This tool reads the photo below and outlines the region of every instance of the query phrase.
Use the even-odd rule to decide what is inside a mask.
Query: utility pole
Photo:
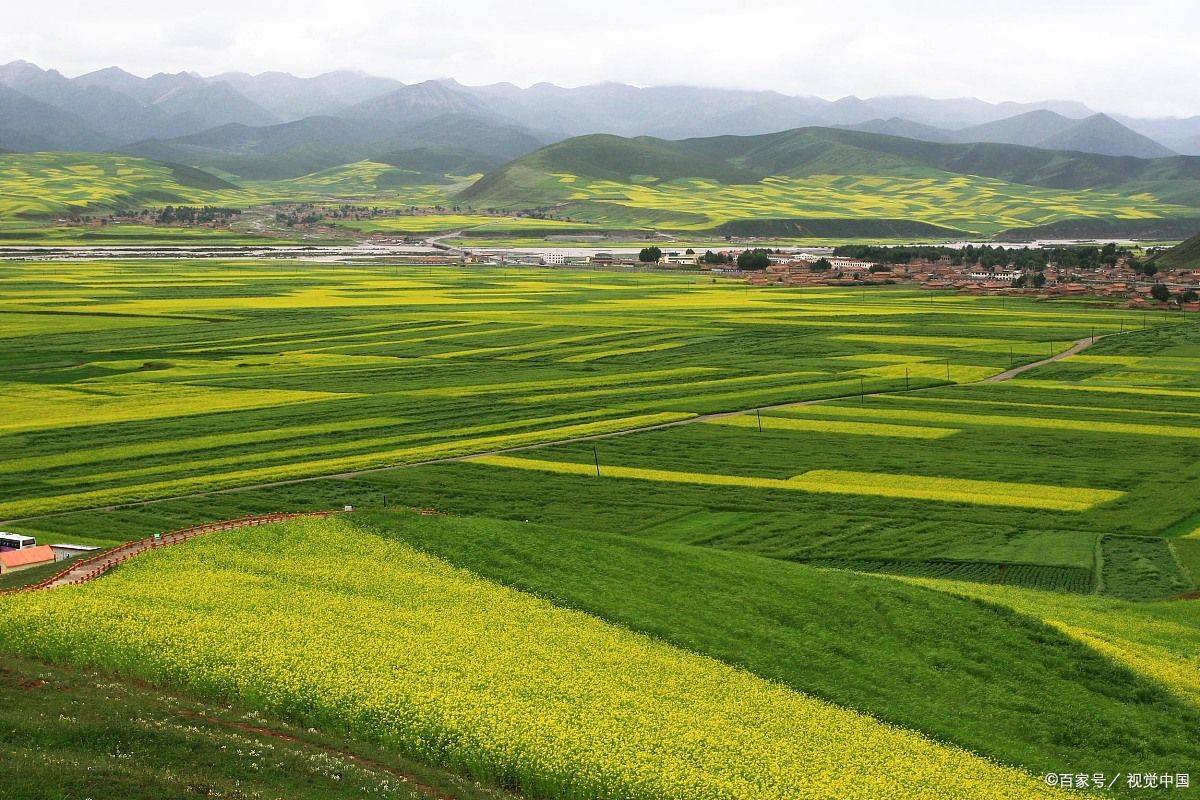
[[[762,424],[761,409],[756,409],[756,413],[758,426],[758,431],[761,433],[763,429]]]
[[[594,445],[593,449],[595,465],[596,472],[596,476],[599,478],[601,474],[600,471],[600,465],[598,457],[598,450]]]
[[[907,393],[909,390],[909,369],[907,366],[905,369],[905,392]]]

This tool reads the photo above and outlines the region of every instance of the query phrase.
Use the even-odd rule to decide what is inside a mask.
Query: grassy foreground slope
[[[363,532],[344,520],[323,520],[247,529],[144,555],[100,581],[82,587],[1,598],[0,647],[11,653],[97,666],[170,683],[289,717],[300,724],[327,724],[379,742],[409,755],[508,783],[526,794],[550,798],[721,798],[880,797],[1028,798],[1049,796],[1040,780],[906,730],[898,729],[729,667],[474,576],[406,546]]]
[[[1200,758],[1200,745],[1189,732],[1200,724],[1200,708],[1175,701],[1151,679],[1114,666],[1107,658],[1031,620],[986,604],[967,602],[882,579],[803,567],[754,556],[590,532],[495,520],[377,513],[356,518],[355,523],[429,552],[486,577],[593,614],[806,692],[1041,774],[1086,764],[1183,771]],[[1061,707],[1077,710],[1064,717]]]
[[[477,205],[503,207],[555,206],[579,220],[634,227],[654,218],[661,227],[688,229],[722,227],[732,233],[771,235],[855,235],[846,224],[878,226],[908,224],[904,235],[990,235],[1006,230],[1070,223],[1108,223],[1142,229],[1148,222],[1186,219],[1193,226],[1200,210],[1200,159],[1126,159],[995,144],[949,145],[860,132],[807,128],[775,134],[676,141],[596,135],[566,140],[530,154],[486,176],[458,196]]]
[[[246,712],[166,692],[110,674],[7,657],[0,664],[0,787],[6,800],[58,800],[87,797],[96,800],[172,800],[199,797],[238,799],[283,798],[290,800],[354,800],[367,796],[396,800],[494,800],[512,795],[405,760],[383,750],[349,738],[298,727],[256,712]]]

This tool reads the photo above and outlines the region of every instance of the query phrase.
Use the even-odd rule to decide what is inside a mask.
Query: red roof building
[[[23,549],[0,552],[0,574],[16,571],[55,561],[55,554],[48,544]]]

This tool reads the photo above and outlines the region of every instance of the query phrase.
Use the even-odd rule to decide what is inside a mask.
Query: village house
[[[53,549],[48,545],[41,545],[21,549],[0,551],[0,575],[23,570],[49,563],[54,563],[56,559]]]

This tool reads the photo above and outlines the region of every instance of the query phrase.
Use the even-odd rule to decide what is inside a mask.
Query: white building
[[[62,561],[79,556],[89,554],[102,549],[98,547],[63,543],[65,544],[54,544],[50,545],[55,557],[55,561]]]
[[[1010,282],[1015,282],[1023,273],[1019,271],[1002,271],[998,272],[984,271],[973,271],[968,273],[971,278],[977,280]]]

